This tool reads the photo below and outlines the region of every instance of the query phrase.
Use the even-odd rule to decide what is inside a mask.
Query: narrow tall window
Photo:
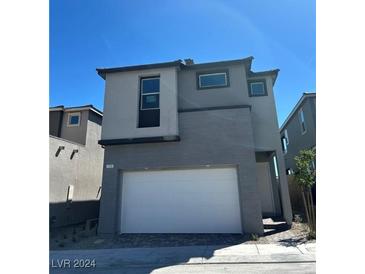
[[[138,127],[142,128],[147,127],[160,127],[160,77],[150,77],[148,78],[141,78],[140,85],[140,93],[139,116],[139,120]]]
[[[288,133],[287,129],[284,130],[284,134],[286,141],[286,145],[289,145],[289,140]]]
[[[273,160],[274,166],[275,176],[277,180],[279,177],[278,167],[277,160],[276,156],[273,156],[272,160]]]
[[[282,145],[282,149],[285,155],[287,152],[287,142],[285,137],[282,137],[281,139]]]
[[[299,120],[302,134],[305,134],[306,132],[306,125],[304,115],[303,109],[300,109],[299,114]]]

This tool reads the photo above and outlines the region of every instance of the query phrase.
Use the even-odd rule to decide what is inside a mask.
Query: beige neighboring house
[[[49,145],[49,179],[50,227],[57,227],[80,223],[84,222],[89,219],[98,218],[99,210],[99,202],[101,191],[102,172],[104,153],[103,148],[98,144],[101,134],[102,112],[91,105],[65,108],[64,106],[51,107],[49,110],[49,132],[50,136]]]

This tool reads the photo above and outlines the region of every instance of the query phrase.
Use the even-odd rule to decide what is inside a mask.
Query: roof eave
[[[151,69],[159,68],[174,67],[178,67],[182,65],[182,60],[179,59],[174,61],[161,63],[147,64],[121,67],[107,68],[97,68],[96,70],[99,76],[101,76],[105,81],[106,77],[106,74],[109,73],[119,72],[132,71],[144,70]]]
[[[314,92],[312,93],[303,93],[301,97],[287,117],[279,129],[279,132],[283,132],[282,131],[286,126],[287,124],[290,120],[294,114],[297,110],[307,98],[314,97],[316,97],[316,93]]]
[[[248,76],[251,77],[270,76],[271,76],[273,81],[273,85],[275,85],[276,80],[278,76],[280,69],[273,69],[275,70],[262,71],[258,72],[254,72],[250,70]]]

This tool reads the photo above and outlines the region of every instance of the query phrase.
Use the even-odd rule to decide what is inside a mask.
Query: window
[[[71,113],[69,114],[68,115],[67,125],[68,127],[79,126],[80,124],[80,113]]]
[[[282,149],[284,153],[287,153],[289,141],[288,134],[287,130],[285,128],[284,132],[284,136],[281,137],[282,147]]]
[[[142,128],[147,127],[160,127],[160,77],[149,77],[147,78],[141,78],[140,85],[140,99],[139,116],[138,127]]]
[[[141,79],[141,110],[152,109],[158,109],[159,107],[159,101],[160,83],[160,79],[158,78],[143,78],[145,79]]]
[[[306,124],[305,122],[303,109],[300,109],[299,114],[299,120],[302,134],[305,134],[306,132]]]
[[[228,71],[222,71],[224,72],[200,73],[197,74],[198,78],[198,89],[216,88],[225,87],[229,86],[228,73]]]
[[[284,153],[287,153],[287,142],[285,137],[282,137],[281,139],[282,145],[282,149]]]
[[[289,145],[289,140],[288,133],[287,129],[284,130],[284,134],[286,141],[286,145]]]
[[[275,176],[277,180],[279,178],[278,167],[277,160],[276,156],[273,156],[272,160],[273,160],[274,166]]]
[[[267,96],[266,84],[265,80],[256,80],[254,81],[250,81],[248,82],[249,88],[249,95],[252,96]]]

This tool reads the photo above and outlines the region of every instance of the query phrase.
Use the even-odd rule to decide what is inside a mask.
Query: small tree
[[[316,173],[314,165],[316,154],[315,149],[310,149],[308,150],[304,150],[300,151],[299,155],[293,158],[295,159],[297,170],[295,173],[295,180],[299,185],[301,187],[306,217],[307,219],[311,237],[315,237],[316,229],[316,222],[315,211],[311,189],[315,183],[316,179]]]

